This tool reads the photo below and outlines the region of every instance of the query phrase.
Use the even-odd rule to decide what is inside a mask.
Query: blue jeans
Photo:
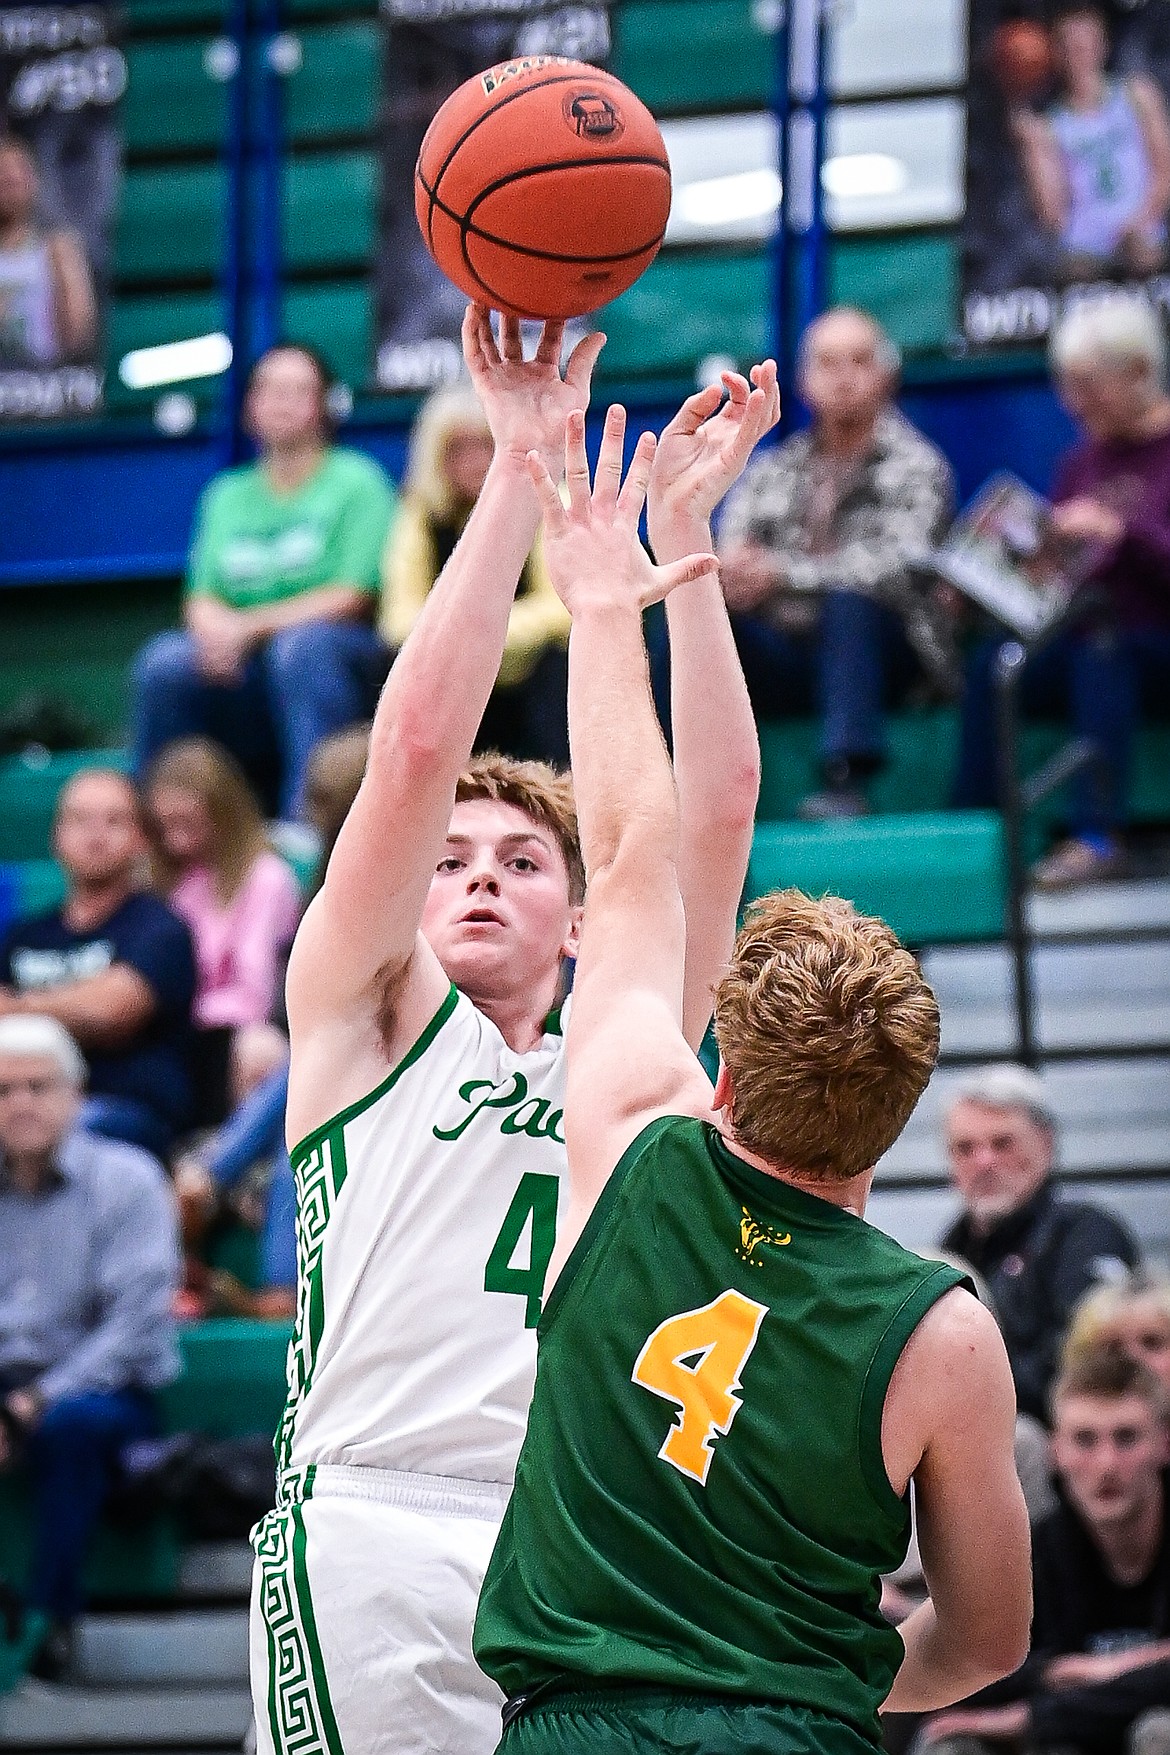
[[[1019,699],[1025,717],[1069,719],[1076,734],[1094,740],[1103,756],[1102,771],[1082,770],[1072,786],[1072,829],[1084,836],[1111,836],[1126,822],[1133,744],[1143,711],[1170,718],[1170,630],[1118,630],[1103,628],[1068,632],[1028,658]],[[974,647],[968,658],[959,765],[952,801],[960,808],[987,808],[998,801],[993,675],[994,657],[1002,639],[987,639]]]
[[[359,622],[315,621],[278,632],[248,659],[240,683],[223,685],[209,681],[198,669],[194,640],[184,630],[158,634],[138,654],[133,667],[133,763],[139,777],[159,750],[176,738],[205,734],[227,747],[263,793],[266,777],[278,771],[278,810],[284,818],[301,814],[306,764],[317,741],[367,716],[372,709],[378,661],[385,670],[385,648],[373,629]]]
[[[891,696],[905,689],[919,672],[918,661],[904,633],[902,621],[894,611],[868,597],[845,591],[831,591],[820,597],[817,627],[808,634],[791,634],[753,616],[731,616],[731,624],[752,703],[758,718],[783,718],[815,711],[821,715],[821,756],[826,767],[849,761],[864,771],[874,771],[885,758],[884,714]]]
[[[263,1282],[265,1286],[295,1287],[297,1280],[296,1243],[296,1197],[294,1180],[284,1140],[284,1123],[288,1086],[287,1066],[268,1076],[239,1106],[217,1133],[209,1157],[209,1169],[221,1188],[230,1188],[259,1158],[272,1158],[273,1172],[267,1202],[261,1248]]]
[[[27,1458],[35,1505],[34,1545],[27,1591],[28,1605],[56,1619],[71,1620],[82,1608],[81,1576],[91,1535],[111,1485],[118,1456],[125,1445],[152,1435],[156,1425],[153,1398],[143,1390],[128,1389],[114,1392],[93,1392],[64,1399],[49,1406],[28,1442]]]

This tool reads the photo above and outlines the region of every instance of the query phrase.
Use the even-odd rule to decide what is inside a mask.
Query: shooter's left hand
[[[711,514],[741,474],[755,446],[779,419],[780,404],[775,361],[767,360],[751,369],[750,381],[737,372],[724,372],[720,381],[691,396],[663,432],[659,441],[649,487],[648,532],[655,553],[667,552],[673,536],[689,531],[692,542],[706,531]]]

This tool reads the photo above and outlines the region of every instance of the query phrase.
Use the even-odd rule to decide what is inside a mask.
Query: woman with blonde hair
[[[1170,1393],[1170,1275],[1145,1267],[1128,1274],[1124,1280],[1095,1287],[1076,1305],[1062,1355],[1064,1368],[1088,1354],[1107,1347],[1120,1351],[1153,1373]]]
[[[221,1120],[226,1098],[233,1104],[287,1056],[287,1039],[270,1020],[282,976],[284,955],[296,929],[300,908],[299,889],[290,868],[269,846],[259,806],[234,758],[207,738],[189,738],[168,744],[149,766],[143,789],[157,887],[187,924],[194,940],[199,978],[193,1017],[200,1039],[197,1052],[206,1120]]]
[[[378,629],[394,653],[401,648],[462,531],[477,500],[493,454],[493,441],[479,402],[469,384],[435,391],[424,404],[414,426],[398,515],[384,554],[382,604]],[[551,585],[538,538],[525,564],[513,603],[499,677],[481,727],[476,747],[568,766],[566,699],[568,616]]]

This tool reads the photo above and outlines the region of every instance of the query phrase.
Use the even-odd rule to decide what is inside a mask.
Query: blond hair
[[[571,777],[540,761],[519,760],[492,751],[473,758],[457,782],[455,803],[484,799],[513,806],[553,834],[562,852],[568,872],[570,901],[578,905],[584,898],[585,878]]]
[[[1062,1352],[1062,1365],[1067,1367],[1094,1350],[1111,1344],[1110,1328],[1135,1305],[1154,1306],[1164,1321],[1170,1326],[1170,1277],[1150,1269],[1140,1268],[1129,1271],[1123,1279],[1094,1286],[1079,1300],[1073,1312]]]
[[[458,384],[433,392],[422,405],[412,431],[402,491],[419,504],[434,523],[447,523],[463,509],[445,472],[445,454],[450,441],[457,433],[470,432],[491,437],[487,420],[475,391],[469,384]]]
[[[167,894],[183,874],[165,852],[150,806],[151,793],[162,786],[194,794],[202,803],[214,830],[210,862],[220,900],[229,903],[268,844],[261,810],[239,764],[226,750],[208,738],[192,737],[174,741],[163,748],[148,768],[143,784],[155,886]]]
[[[827,1181],[846,1181],[870,1169],[898,1137],[926,1086],[938,1056],[939,1007],[916,962],[883,921],[857,913],[850,903],[834,896],[815,900],[793,889],[767,895],[750,906],[735,945],[731,966],[715,992],[715,1032],[733,1087],[730,1121],[736,1141],[777,1167]]]

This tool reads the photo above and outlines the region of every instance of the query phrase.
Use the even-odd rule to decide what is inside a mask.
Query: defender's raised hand
[[[648,518],[650,541],[656,553],[668,553],[672,531],[691,529],[697,534],[704,530],[715,508],[741,474],[754,448],[779,419],[780,405],[775,362],[770,359],[752,368],[749,380],[734,372],[723,372],[721,380],[690,397],[660,436],[650,484]]]
[[[546,322],[533,359],[525,360],[519,319],[501,315],[498,343],[487,306],[468,305],[462,331],[464,357],[498,450],[521,463],[530,451],[537,451],[551,471],[559,475],[566,418],[570,413],[588,408],[592,373],[606,337],[598,332],[584,336],[573,350],[562,376],[559,364],[565,329],[563,321]]]
[[[622,466],[625,412],[618,404],[608,409],[592,492],[586,451],[584,414],[574,411],[565,424],[565,465],[569,504],[565,507],[543,458],[534,450],[528,454],[529,469],[541,500],[547,564],[557,593],[575,618],[588,609],[610,606],[639,611],[664,597],[677,586],[718,570],[713,555],[699,553],[656,567],[639,541],[638,528],[653,465],[656,441],[651,433],[641,435],[623,483]]]

